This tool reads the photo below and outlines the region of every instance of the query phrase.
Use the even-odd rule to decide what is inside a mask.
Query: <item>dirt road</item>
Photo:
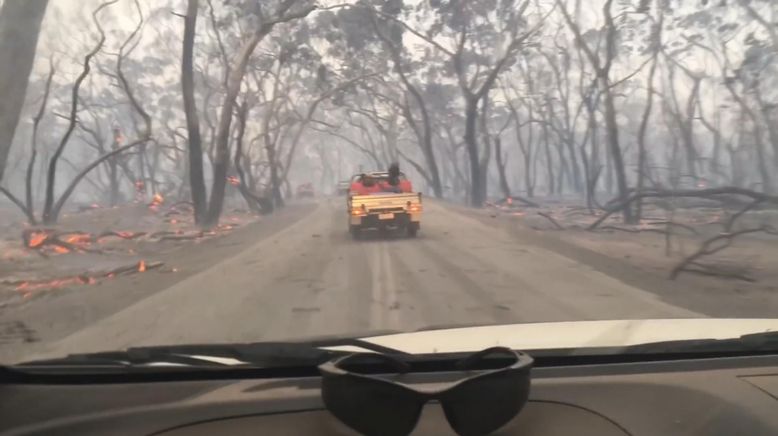
[[[422,230],[417,239],[369,237],[356,242],[347,234],[340,200],[322,200],[315,208],[301,209],[307,216],[212,266],[121,309],[58,340],[18,350],[13,356],[17,361],[40,356],[115,349],[140,345],[297,339],[311,336],[357,334],[373,331],[407,330],[446,325],[601,319],[697,317],[704,315],[663,302],[655,294],[633,287],[577,261],[535,245],[522,244],[502,230],[438,204],[427,202]]]

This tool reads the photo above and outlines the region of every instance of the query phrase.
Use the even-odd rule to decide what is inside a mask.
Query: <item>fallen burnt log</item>
[[[669,221],[655,221],[648,223],[642,223],[637,227],[626,227],[610,225],[602,225],[594,230],[601,231],[608,230],[635,233],[647,232],[663,234],[668,234],[670,230],[656,227],[649,227],[650,225],[670,227],[678,227],[688,231],[695,235],[699,234],[696,229],[686,224]]]
[[[592,209],[586,206],[567,206],[561,213],[566,217],[570,217],[578,215],[592,215]]]
[[[29,293],[33,291],[57,288],[73,285],[97,284],[97,280],[92,277],[81,275],[74,276],[58,279],[34,281],[22,281],[13,283],[9,282],[5,282],[6,284],[10,284],[15,286],[14,290],[25,293]]]
[[[778,231],[769,226],[763,226],[758,228],[743,229],[738,231],[721,233],[703,242],[696,252],[685,258],[673,268],[670,274],[670,279],[675,279],[682,272],[686,271],[700,273],[701,269],[696,269],[691,267],[701,267],[701,265],[697,262],[701,257],[713,255],[732,245],[735,238],[743,235],[757,233],[767,233],[773,235],[778,235]],[[736,277],[735,274],[719,272],[714,275]],[[713,274],[709,269],[702,267],[709,276]]]
[[[95,203],[92,204],[88,205],[79,205],[77,211],[80,213],[102,208],[103,207]]]
[[[126,240],[133,240],[141,237],[146,235],[146,232],[140,232],[118,231],[105,231],[94,237],[94,241],[96,242],[102,239],[113,236]]]
[[[699,232],[693,227],[686,224],[681,223],[677,222],[664,220],[665,221],[656,221],[651,224],[662,225],[669,227],[678,227],[688,231],[696,236]]]
[[[254,193],[247,187],[240,183],[237,187],[239,191],[246,201],[250,209],[260,214],[265,215],[273,213],[274,209],[274,203],[271,196],[267,195],[258,195]]]
[[[93,285],[98,283],[102,280],[135,273],[141,273],[159,268],[163,266],[164,262],[146,262],[142,260],[130,264],[115,268],[111,270],[93,274],[78,274],[70,276],[58,278],[37,280],[7,280],[2,282],[3,284],[13,286],[15,290],[26,294],[35,291],[39,290],[60,288],[73,285]]]
[[[164,216],[178,215],[183,214],[189,214],[193,213],[194,209],[193,203],[190,201],[179,201],[169,206],[168,210],[165,212]]]
[[[197,233],[185,234],[175,234],[162,236],[157,240],[162,241],[176,241],[195,240],[204,238],[206,235],[202,232],[195,232]]]
[[[537,214],[545,218],[553,224],[557,230],[566,230],[557,220],[550,215],[546,213],[542,212],[538,212]]]
[[[603,231],[607,230],[616,231],[620,231],[630,233],[653,232],[651,233],[667,234],[666,230],[655,228],[628,228],[616,226],[606,225],[608,226],[600,226],[597,230]]]
[[[738,271],[730,269],[729,270],[725,270],[718,266],[707,265],[695,262],[691,262],[683,270],[683,272],[707,276],[730,279],[740,280],[748,282],[755,282],[756,280],[742,271]]]
[[[106,278],[114,277],[120,275],[124,275],[137,272],[144,272],[162,267],[165,264],[162,262],[150,262],[148,263],[142,260],[137,263],[135,263],[116,268],[101,275]]]
[[[27,228],[22,231],[22,237],[23,243],[26,248],[37,248],[41,246],[50,236],[55,234],[56,230],[49,228]]]
[[[69,231],[59,232],[54,229],[48,228],[32,228],[22,230],[22,238],[25,248],[37,250],[40,254],[47,255],[42,250],[47,247],[53,247],[54,252],[61,254],[63,253],[81,251],[81,252],[100,253],[102,252],[99,250],[87,247],[92,241],[92,237],[89,233],[77,231]]]
[[[537,208],[541,206],[539,204],[520,196],[514,194],[497,201],[496,204],[502,206],[512,206],[515,201],[527,207]]]
[[[647,190],[639,192],[635,192],[622,202],[616,204],[605,209],[605,213],[587,228],[587,230],[594,230],[603,222],[616,212],[623,211],[626,207],[631,207],[632,203],[640,199],[650,198],[719,198],[722,196],[740,196],[747,197],[756,202],[778,206],[778,197],[760,192],[738,187],[721,187],[715,188],[692,190]]]

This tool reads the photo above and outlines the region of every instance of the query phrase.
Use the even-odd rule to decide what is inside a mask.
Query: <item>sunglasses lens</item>
[[[420,414],[422,403],[414,392],[400,386],[355,377],[343,376],[336,377],[324,377],[322,381],[322,396],[327,409],[343,423],[362,434],[370,436],[401,436],[408,435],[414,429]]]
[[[448,392],[442,400],[443,409],[452,428],[461,436],[473,436],[490,434],[506,424],[516,416],[526,402],[529,392],[528,369],[509,371],[487,375],[467,381]]]

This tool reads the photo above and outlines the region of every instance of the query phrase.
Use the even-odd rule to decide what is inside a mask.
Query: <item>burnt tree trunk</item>
[[[222,209],[226,184],[226,178],[229,166],[229,144],[232,119],[234,108],[247,68],[249,60],[259,42],[272,31],[277,24],[304,17],[311,13],[317,6],[310,5],[297,12],[287,11],[297,2],[291,1],[284,1],[279,7],[278,16],[263,22],[241,46],[236,57],[235,65],[231,66],[226,92],[222,104],[217,128],[213,168],[213,178],[210,201],[205,222],[206,228],[218,224]],[[274,183],[274,195],[280,195],[280,190],[278,186],[278,170],[275,165],[271,167]],[[272,159],[276,159],[274,149]],[[277,163],[277,159],[270,161]]]
[[[597,75],[597,83],[604,98],[607,141],[616,177],[619,200],[624,201],[628,195],[628,190],[626,170],[619,141],[619,132],[616,120],[616,112],[610,77],[611,68],[617,53],[616,47],[617,41],[617,30],[612,13],[613,0],[605,0],[603,7],[603,13],[606,31],[605,38],[605,56],[604,61],[587,44],[582,35],[580,29],[562,4],[561,0],[557,0],[556,3],[569,27],[574,34],[577,42],[588,58]],[[623,210],[624,221],[629,223],[633,222],[632,210],[628,207]]]
[[[694,121],[695,103],[700,87],[701,79],[695,77],[693,86],[687,102],[686,112],[684,120],[679,120],[681,127],[682,138],[686,154],[687,171],[689,176],[696,181],[698,177],[697,166],[698,157],[694,141]]]
[[[465,116],[465,128],[464,139],[469,159],[470,167],[470,202],[471,206],[478,207],[482,206],[485,200],[485,195],[482,194],[483,190],[481,184],[484,183],[481,176],[477,136],[477,129],[478,109],[479,99],[471,97],[466,99]]]
[[[443,191],[439,167],[434,151],[432,141],[432,127],[428,111],[423,96],[416,87],[411,83],[406,74],[403,67],[403,63],[400,51],[393,41],[382,32],[374,15],[371,15],[373,27],[376,33],[379,37],[389,49],[397,73],[406,90],[414,99],[419,108],[421,119],[422,130],[420,132],[416,121],[410,112],[410,108],[404,111],[404,115],[416,134],[427,166],[427,171],[434,194],[437,198],[442,198]]]
[[[38,152],[38,133],[40,122],[45,114],[48,101],[55,72],[54,62],[50,62],[50,70],[45,85],[43,97],[37,113],[33,118],[33,128],[31,142],[31,146],[32,150],[30,159],[26,170],[25,179],[25,202],[27,210],[27,214],[31,225],[37,224],[35,217],[34,206],[32,181],[34,173],[35,164]]]
[[[765,155],[763,134],[760,122],[756,115],[753,111],[743,99],[727,81],[726,85],[730,93],[740,106],[745,115],[749,120],[752,127],[752,133],[757,160],[757,167],[759,171],[761,183],[764,191],[769,193],[773,190],[771,173],[767,166],[767,160]]]
[[[546,124],[543,124],[543,141],[545,152],[545,160],[546,160],[548,192],[552,195],[556,193],[555,177],[554,173],[552,157],[550,149],[549,132]]]
[[[116,156],[108,160],[108,171],[110,191],[109,194],[109,204],[111,207],[116,206],[119,202],[119,196],[120,190],[118,174],[118,166],[116,162]]]
[[[195,224],[202,225],[205,219],[207,206],[207,195],[204,177],[202,142],[200,130],[199,120],[194,92],[193,61],[193,48],[196,30],[196,25],[198,9],[198,0],[188,0],[184,29],[182,64],[182,88],[188,136],[188,153],[189,167],[188,172],[191,195],[194,211]]]
[[[33,66],[41,23],[44,17],[47,6],[49,0],[31,0],[15,1],[11,0],[3,2],[0,13],[0,180],[2,180],[7,160],[24,104],[30,74]]]
[[[570,169],[564,151],[563,145],[560,141],[560,139],[557,135],[557,140],[556,147],[560,162],[560,167],[558,183],[559,191],[560,194],[563,194],[566,180],[572,185],[572,178]]]
[[[625,200],[628,194],[628,188],[626,175],[626,171],[618,136],[618,126],[616,120],[616,112],[612,93],[607,78],[601,80],[604,86],[604,99],[607,137],[610,153],[616,176],[619,198]],[[624,208],[623,213],[624,221],[628,223],[634,223],[634,218],[631,208]]]
[[[56,149],[48,163],[44,207],[42,217],[43,223],[48,225],[55,224],[58,218],[58,209],[55,205],[55,191],[57,168],[58,161],[64,151],[77,124],[77,119],[79,100],[79,93],[81,85],[91,71],[91,60],[102,48],[106,39],[105,34],[97,18],[99,11],[113,3],[103,3],[92,12],[92,19],[96,26],[99,32],[99,37],[97,42],[90,52],[84,56],[82,70],[76,79],[71,90],[71,96],[69,118],[68,125]]]
[[[269,164],[270,176],[270,185],[272,201],[275,206],[283,207],[284,202],[281,190],[281,180],[279,176],[278,165],[278,161],[275,144],[271,142],[266,144],[266,151]]]
[[[578,161],[577,155],[575,151],[575,141],[573,136],[570,133],[565,139],[565,144],[567,147],[567,151],[569,155],[572,169],[573,184],[573,188],[576,193],[582,192],[581,179],[581,170]]]
[[[495,150],[495,156],[499,177],[499,182],[501,190],[505,198],[511,198],[511,191],[507,180],[505,168],[506,164],[505,159],[506,161],[507,155],[505,158],[503,155],[502,148],[501,139],[499,135],[494,138]]]
[[[653,106],[653,97],[654,91],[653,84],[657,63],[657,49],[654,54],[647,81],[648,85],[646,100],[647,100],[637,137],[638,151],[637,179],[636,188],[637,192],[642,192],[647,171],[646,162],[646,152],[645,138],[647,129]],[[636,207],[635,220],[639,222],[642,216],[642,207],[643,203],[642,198],[637,200]]]

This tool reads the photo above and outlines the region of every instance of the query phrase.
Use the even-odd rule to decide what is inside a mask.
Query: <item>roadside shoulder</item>
[[[572,236],[586,230],[570,229],[564,231],[548,230],[533,230],[516,217],[484,209],[475,209],[452,203],[436,202],[448,210],[473,218],[488,226],[500,228],[516,243],[529,245],[549,250],[601,272],[632,286],[654,294],[665,302],[713,317],[773,317],[778,307],[778,297],[755,292],[745,296],[736,285],[711,287],[697,277],[686,276],[673,280],[668,279],[665,271],[654,271],[638,268],[627,259],[619,259],[594,250],[582,245]],[[609,243],[604,239],[603,244]]]

